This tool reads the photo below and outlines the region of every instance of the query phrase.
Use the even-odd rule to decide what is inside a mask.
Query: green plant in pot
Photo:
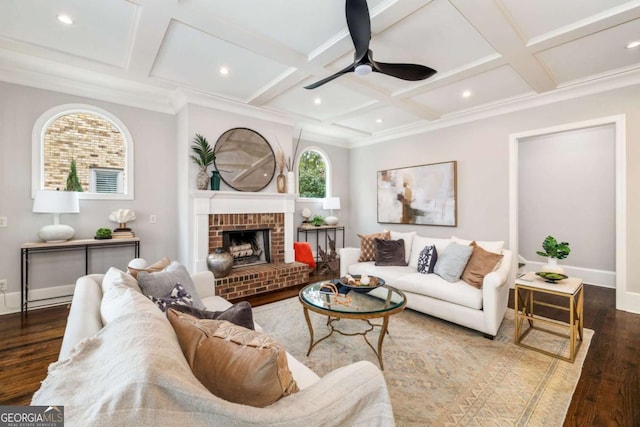
[[[213,149],[205,137],[197,133],[191,146],[192,153],[190,156],[194,163],[198,165],[200,171],[197,176],[197,188],[200,190],[207,190],[209,187],[209,176],[207,170],[214,162],[216,157]],[[218,173],[217,188],[211,188],[216,190],[219,189],[219,175]],[[211,179],[212,185],[214,181],[214,178],[212,175]],[[214,175],[219,172],[214,171]]]
[[[543,251],[537,251],[536,254],[547,258],[548,260],[547,264],[543,265],[542,271],[547,272],[563,273],[564,269],[558,265],[557,260],[567,258],[571,251],[568,242],[558,242],[557,239],[552,236],[547,236],[542,244]]]
[[[324,224],[325,222],[323,217],[319,215],[315,215],[311,221],[311,223],[315,226],[320,226]]]
[[[112,233],[111,229],[102,227],[97,230],[95,234],[95,238],[98,239],[111,239],[112,237]]]

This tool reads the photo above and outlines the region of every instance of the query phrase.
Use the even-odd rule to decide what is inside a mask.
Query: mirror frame
[[[113,114],[103,109],[87,104],[63,104],[49,109],[36,120],[32,133],[32,199],[35,195],[44,185],[44,151],[43,147],[45,133],[51,123],[62,116],[77,113],[84,113],[96,115],[108,121],[120,131],[126,144],[125,153],[125,172],[123,186],[123,193],[98,193],[82,192],[78,193],[78,199],[105,200],[134,200],[134,155],[133,138],[124,123]]]
[[[220,172],[220,176],[223,182],[234,190],[245,192],[257,192],[262,190],[268,186],[273,180],[275,176],[276,166],[276,160],[274,151],[271,145],[261,134],[251,129],[243,127],[236,127],[238,128],[233,128],[226,131],[218,138],[214,147],[214,153],[216,153],[216,158],[214,162],[215,169]],[[271,154],[271,158],[273,163],[273,167],[269,176],[264,178],[264,185],[260,182],[261,187],[256,189],[248,189],[229,182],[229,173],[225,172],[218,167],[218,152],[224,143],[228,142],[228,138],[230,134],[237,132],[238,131],[246,131],[258,137],[266,146]],[[225,174],[227,175],[225,179]],[[233,175],[237,176],[238,174]]]

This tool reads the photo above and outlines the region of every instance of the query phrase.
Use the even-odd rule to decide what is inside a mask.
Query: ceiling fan
[[[372,72],[377,72],[401,79],[412,81],[424,80],[434,75],[437,71],[431,68],[421,65],[400,63],[389,63],[377,62],[373,60],[373,53],[369,48],[369,44],[371,37],[371,28],[369,11],[366,0],[346,0],[346,18],[349,31],[355,48],[354,63],[345,68],[326,78],[304,87],[307,89],[314,89],[342,75],[350,72],[354,72],[359,75],[366,75]]]

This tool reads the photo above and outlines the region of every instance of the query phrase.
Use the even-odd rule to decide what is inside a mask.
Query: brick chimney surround
[[[308,282],[308,267],[304,264],[294,262],[293,244],[294,238],[294,221],[295,201],[296,195],[263,192],[206,191],[195,191],[192,195],[192,234],[193,241],[190,265],[193,271],[207,271],[206,257],[217,247],[223,246],[222,237],[224,231],[263,229],[270,229],[271,263],[234,268],[230,274],[223,278],[216,278],[216,295],[232,300],[285,288]]]

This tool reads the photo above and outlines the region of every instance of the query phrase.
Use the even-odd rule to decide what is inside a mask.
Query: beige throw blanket
[[[66,426],[210,426],[214,425],[281,426],[351,425],[372,426],[394,425],[393,415],[384,379],[377,367],[368,362],[360,362],[335,370],[310,387],[280,400],[267,408],[257,408],[231,403],[212,395],[193,375],[181,351],[175,333],[166,319],[147,313],[134,313],[116,319],[103,328],[97,335],[79,343],[69,358],[50,365],[48,375],[33,397],[32,405],[64,405]]]

